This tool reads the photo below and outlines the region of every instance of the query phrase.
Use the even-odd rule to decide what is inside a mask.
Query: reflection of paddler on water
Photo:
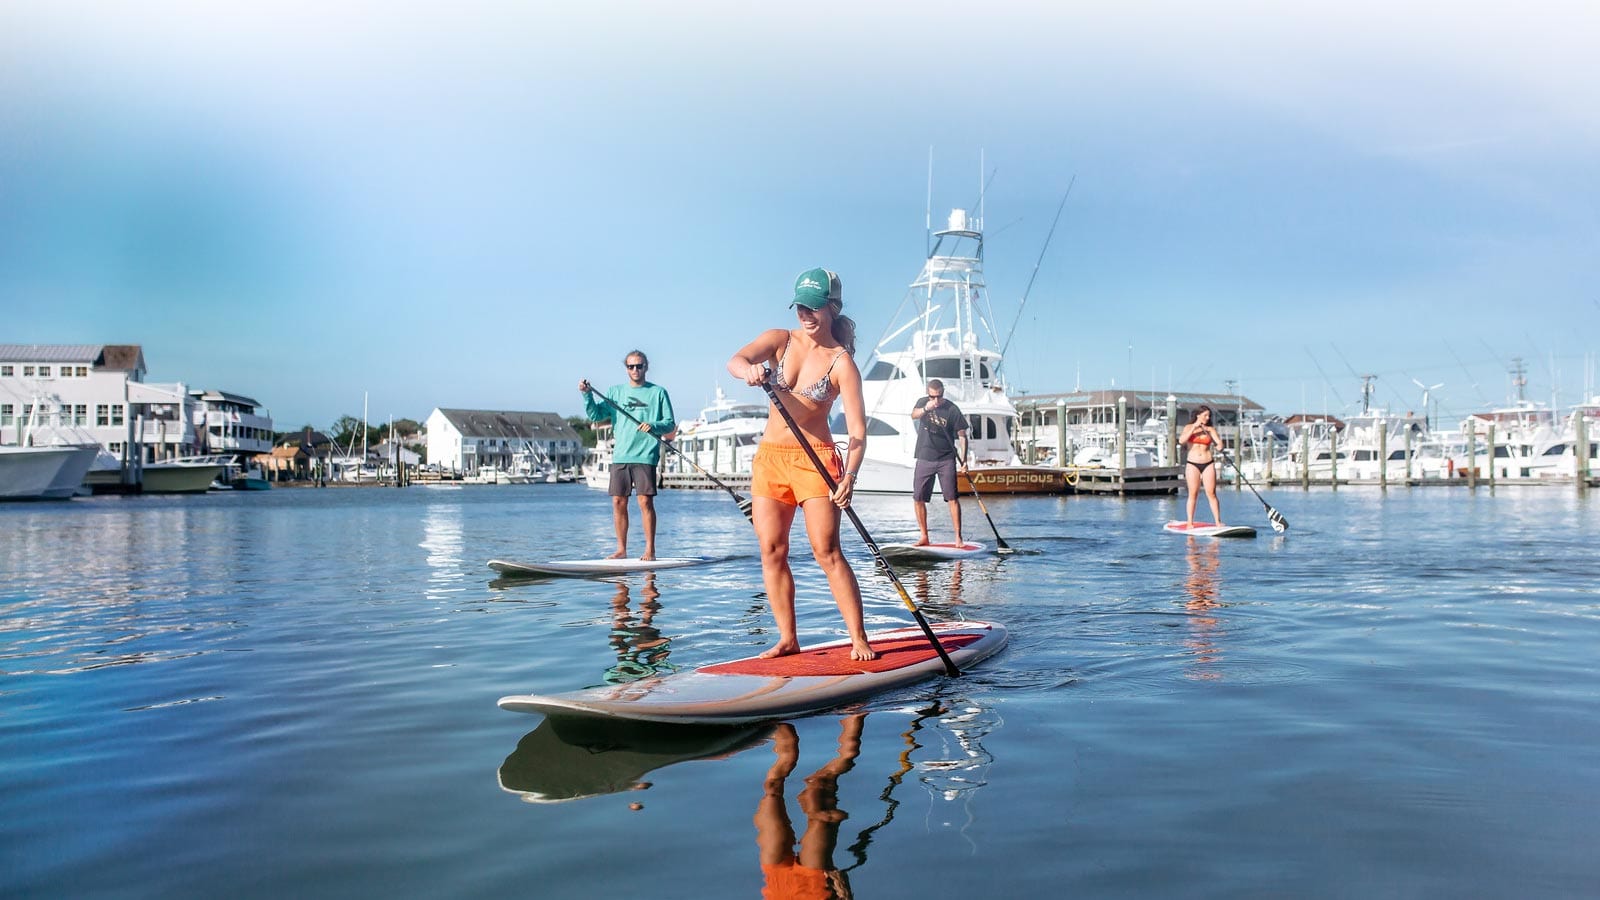
[[[939,609],[943,607],[957,607],[963,605],[962,596],[962,560],[957,560],[953,564],[939,569],[919,568],[911,570],[913,580],[912,592],[919,607],[926,609]],[[935,589],[939,586],[938,582],[947,580],[945,597],[935,597]]]
[[[797,801],[808,822],[798,842],[789,815],[785,796],[786,780],[799,762],[798,734],[788,722],[778,724],[772,737],[775,760],[765,779],[763,795],[754,818],[762,870],[765,881],[762,897],[766,900],[820,900],[852,897],[847,877],[833,862],[839,828],[848,815],[837,807],[838,778],[853,768],[860,749],[865,712],[842,717],[837,755],[807,778]]]
[[[661,607],[654,573],[646,573],[640,593],[637,621],[630,606],[630,589],[626,580],[616,582],[617,590],[611,601],[612,619],[610,642],[617,655],[617,664],[606,671],[605,682],[609,684],[622,684],[653,675],[669,673],[674,669],[667,661],[671,642],[652,623],[654,615]]]
[[[519,795],[528,802],[552,803],[621,792],[646,790],[652,785],[642,778],[651,771],[680,762],[701,759],[725,759],[758,744],[772,728],[768,725],[733,728],[712,728],[697,726],[642,726],[548,717],[534,731],[524,736],[513,753],[502,763],[498,775],[502,789]]]
[[[1187,596],[1185,607],[1191,614],[1189,621],[1191,636],[1186,645],[1195,657],[1195,662],[1203,666],[1219,662],[1221,657],[1214,639],[1220,620],[1211,612],[1224,606],[1220,598],[1220,547],[1215,541],[1203,541],[1192,536],[1187,539],[1188,545],[1187,552],[1188,572],[1183,583]],[[1202,680],[1220,679],[1220,673],[1199,667],[1190,677]]]

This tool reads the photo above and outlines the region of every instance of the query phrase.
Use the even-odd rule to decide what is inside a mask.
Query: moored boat
[[[97,445],[19,446],[0,446],[0,500],[33,500],[66,499],[75,495],[99,449]]]
[[[915,462],[916,428],[911,414],[931,378],[942,381],[946,395],[968,417],[971,479],[961,478],[963,488],[989,493],[1059,493],[1067,490],[1067,470],[1058,467],[1023,464],[1012,446],[1017,412],[1000,369],[1002,354],[989,340],[997,331],[982,313],[988,306],[983,271],[982,219],[954,209],[910,288],[913,313],[876,346],[863,369],[863,391],[868,420],[866,456],[857,480],[859,492],[910,493]],[[843,413],[836,412],[832,424],[835,440],[846,441]]]

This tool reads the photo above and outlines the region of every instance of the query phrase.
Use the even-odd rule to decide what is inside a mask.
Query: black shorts
[[[931,499],[935,476],[937,476],[943,498],[948,502],[958,498],[956,461],[953,457],[942,461],[916,460],[914,471],[912,495],[915,501],[926,502]]]
[[[616,497],[627,497],[634,489],[642,496],[654,496],[657,492],[656,474],[658,470],[654,464],[628,463],[626,464],[613,464],[610,471],[609,495]]]

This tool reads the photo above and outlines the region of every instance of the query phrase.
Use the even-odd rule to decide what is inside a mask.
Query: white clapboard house
[[[580,438],[564,418],[555,413],[543,412],[435,408],[426,421],[428,463],[446,471],[469,475],[491,466],[506,471],[527,466],[530,460],[541,466],[553,466],[563,470],[577,466],[582,461],[583,449]]]

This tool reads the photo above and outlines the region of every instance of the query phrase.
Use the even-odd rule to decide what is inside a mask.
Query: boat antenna
[[[983,174],[986,162],[984,150],[980,148],[980,189],[978,207],[978,213],[980,228],[984,219],[985,209],[985,200],[987,183],[984,178]]]
[[[928,165],[927,188],[925,211],[925,258],[932,255],[931,210],[931,200],[933,177],[933,148],[931,144],[928,153]]]
[[[1057,226],[1063,210],[1075,182],[1075,173],[1069,181],[1068,187],[1064,193],[1053,221],[1020,302],[1016,316],[1001,349],[1001,357],[1004,358],[1016,328],[1019,323],[1026,300],[1032,288],[1041,264]]]

